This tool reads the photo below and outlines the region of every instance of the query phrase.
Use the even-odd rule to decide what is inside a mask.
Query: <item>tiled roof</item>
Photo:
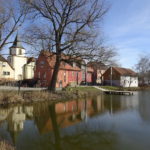
[[[113,67],[112,68],[117,71],[120,75],[125,75],[136,76],[138,74],[136,73],[132,70],[127,68]]]
[[[88,66],[90,66],[97,69],[105,70],[109,67],[104,64],[105,63],[99,62],[88,62]]]
[[[56,58],[56,55],[54,53],[47,51],[41,51],[40,55],[46,57],[47,59],[47,61],[50,67],[53,68],[54,68],[55,64],[56,60],[55,62]],[[81,71],[81,69],[77,66],[74,67],[70,64],[65,62],[61,62],[60,67],[60,69],[64,69],[76,71]],[[63,54],[62,53],[62,58],[66,60],[69,59],[69,56],[67,56]]]

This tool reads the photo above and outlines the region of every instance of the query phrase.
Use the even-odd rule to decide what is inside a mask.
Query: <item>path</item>
[[[22,87],[21,86],[20,91],[41,91],[47,89],[45,88],[32,88],[26,87]],[[6,86],[0,86],[0,91],[6,90],[9,91],[18,91],[18,87]]]

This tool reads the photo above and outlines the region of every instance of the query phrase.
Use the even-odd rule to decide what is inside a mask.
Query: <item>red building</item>
[[[56,61],[56,55],[47,51],[41,51],[41,52],[38,58],[36,63],[35,76],[36,79],[39,79],[40,83],[40,86],[45,87],[49,86],[49,84],[50,84],[53,72],[55,63]],[[57,79],[56,87],[58,88],[61,87],[65,87],[70,84],[72,85],[79,84],[81,84],[80,83],[82,79],[81,69],[77,66],[73,65],[63,62],[61,62],[59,71]]]
[[[84,64],[79,64],[75,62],[71,63],[61,62],[57,79],[56,88],[67,87],[65,86],[72,85],[70,86],[79,85],[81,82],[86,81],[84,82],[92,83],[92,77],[93,69],[90,67],[86,67],[88,68],[81,66]],[[45,87],[49,86],[52,76],[56,60],[56,55],[53,53],[46,51],[41,51],[36,63],[35,76],[36,79],[39,79],[40,83],[40,86]],[[69,59],[67,56],[63,55],[62,57],[66,58],[64,59]],[[85,67],[85,64],[84,65]]]

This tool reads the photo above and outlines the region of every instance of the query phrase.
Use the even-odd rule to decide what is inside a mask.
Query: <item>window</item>
[[[3,75],[6,75],[6,72],[3,72]]]
[[[64,72],[64,82],[66,82],[66,72]]]
[[[40,78],[40,72],[38,72],[38,78]]]
[[[10,75],[10,72],[8,72],[4,71],[3,74],[4,75]]]
[[[41,61],[40,64],[43,65],[46,63],[43,61]]]
[[[6,64],[2,64],[2,67],[6,67]]]
[[[74,61],[73,63],[73,67],[76,67],[76,63]]]
[[[82,72],[82,79],[84,82],[85,78],[85,74],[86,76],[85,72]]]
[[[46,73],[45,71],[44,78],[46,78]]]
[[[19,55],[22,55],[22,49],[19,49]]]

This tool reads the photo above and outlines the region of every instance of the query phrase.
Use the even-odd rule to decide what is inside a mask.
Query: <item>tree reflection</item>
[[[55,104],[53,104],[49,106],[49,110],[52,124],[54,134],[55,140],[55,146],[56,150],[62,150],[61,143],[61,139],[58,125],[57,121],[57,117],[55,109]]]

